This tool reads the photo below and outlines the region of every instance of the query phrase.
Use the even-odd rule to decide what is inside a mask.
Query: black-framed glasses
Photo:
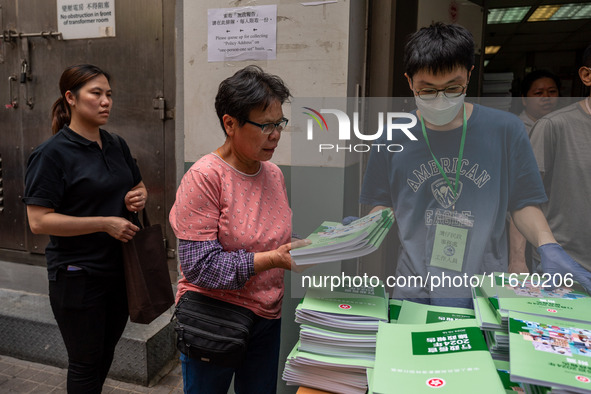
[[[245,122],[261,128],[261,132],[266,135],[272,134],[271,133],[275,130],[279,131],[277,132],[282,132],[285,128],[288,122],[287,118],[283,117],[279,122],[275,123],[272,123],[274,122],[262,124],[247,120]]]
[[[423,100],[432,100],[438,97],[439,93],[443,92],[444,96],[450,98],[455,98],[461,96],[464,92],[467,86],[468,85],[451,85],[442,89],[428,88],[424,88],[419,90],[415,90],[417,96]]]

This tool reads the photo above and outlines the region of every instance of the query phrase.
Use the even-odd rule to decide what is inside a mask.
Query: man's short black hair
[[[544,78],[548,78],[552,79],[555,83],[559,92],[561,88],[561,82],[558,76],[549,71],[545,70],[536,70],[526,75],[521,85],[521,96],[526,97],[528,92],[530,89],[533,83],[539,79]]]
[[[446,25],[440,22],[437,22],[428,27],[424,27],[411,35],[406,43],[404,57],[405,71],[411,79],[415,73],[423,70],[431,73],[435,75],[452,71],[458,67],[462,67],[470,70],[474,63],[474,42],[472,34],[465,28],[459,25],[453,24]]]
[[[582,61],[582,66],[591,67],[591,43],[585,50],[583,54]]]

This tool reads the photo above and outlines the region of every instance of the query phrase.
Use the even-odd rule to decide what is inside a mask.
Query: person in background
[[[464,98],[474,64],[474,43],[471,33],[461,26],[436,23],[411,35],[405,47],[404,59],[406,76],[417,106],[417,125],[409,129],[418,141],[411,141],[402,133],[393,135],[391,141],[382,136],[378,143],[403,145],[404,150],[396,153],[375,150],[371,151],[363,182],[360,201],[377,209],[393,206],[401,244],[395,276],[430,278],[446,276],[452,279],[447,285],[432,286],[433,282],[417,286],[395,287],[393,297],[433,304],[464,307],[471,307],[471,287],[453,279],[497,271],[522,272],[522,267],[508,266],[508,256],[506,228],[506,213],[510,211],[517,227],[533,245],[541,247],[542,257],[562,260],[569,257],[557,244],[556,253],[550,256],[545,253],[545,247],[556,242],[538,205],[545,202],[546,198],[533,153],[523,124],[515,115],[476,104],[465,103]]]
[[[545,70],[536,70],[526,75],[521,86],[523,110],[518,117],[523,121],[528,135],[535,122],[540,118],[555,110],[557,105],[561,86],[560,79],[554,74]],[[531,247],[526,247],[527,242],[523,236],[517,229],[509,217],[509,264],[515,266],[526,266],[528,270],[533,270],[531,259]]]
[[[561,85],[560,79],[554,74],[545,70],[536,70],[526,75],[521,85],[521,89],[523,110],[518,117],[523,121],[528,133],[536,121],[543,116],[555,110],[558,102],[557,98],[559,97]]]
[[[534,265],[540,264],[543,272],[564,274],[571,273],[591,294],[591,226],[591,209],[589,209],[589,197],[591,193],[591,122],[591,95],[575,103],[555,111],[539,119],[531,130],[530,138],[548,199],[541,207],[557,240],[573,259],[565,260],[547,260],[534,250],[533,256]],[[591,44],[583,51],[582,64],[578,70],[579,78],[587,88],[591,87]]]
[[[276,393],[276,387],[280,340],[281,308],[284,291],[283,272],[291,267],[291,211],[282,172],[276,165],[270,162],[288,121],[283,115],[282,105],[290,96],[289,90],[278,76],[266,73],[258,66],[248,66],[221,82],[215,101],[216,112],[225,137],[225,142],[213,152],[202,157],[183,176],[169,217],[172,228],[179,241],[180,278],[178,283],[177,302],[186,292],[197,292],[216,299],[248,308],[256,314],[248,345],[246,357],[239,368],[218,366],[181,354],[183,380],[185,393],[226,393],[234,376],[234,390],[241,393]]]
[[[50,303],[68,353],[67,392],[77,394],[100,393],[113,359],[115,348],[128,321],[128,311],[121,242],[128,242],[140,229],[125,218],[128,211],[139,211],[145,207],[147,191],[138,168],[125,141],[119,137],[100,128],[107,123],[112,107],[110,76],[95,65],[82,64],[69,67],[62,73],[59,83],[61,95],[54,104],[52,110],[52,128],[54,135],[34,150],[29,158],[25,179],[24,201],[31,230],[34,234],[49,234],[50,241],[46,249]]]

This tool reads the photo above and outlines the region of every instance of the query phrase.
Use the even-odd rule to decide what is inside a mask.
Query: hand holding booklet
[[[392,210],[388,208],[373,212],[346,225],[336,222],[325,221],[313,232],[307,238],[311,243],[304,247],[292,250],[291,254],[296,266],[336,261],[364,256],[378,249],[394,221],[394,216]]]

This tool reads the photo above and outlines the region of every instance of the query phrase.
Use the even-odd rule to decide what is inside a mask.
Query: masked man
[[[414,33],[406,44],[404,57],[406,76],[417,106],[417,125],[410,129],[419,141],[407,141],[405,136],[380,143],[400,143],[404,148],[401,152],[391,153],[383,150],[371,152],[361,191],[360,202],[378,209],[389,206],[394,209],[401,244],[396,271],[397,276],[406,276],[408,286],[394,287],[394,297],[433,304],[471,307],[469,277],[494,271],[525,272],[525,267],[508,267],[508,252],[505,219],[509,211],[518,229],[542,253],[542,258],[564,260],[569,258],[556,242],[538,205],[546,201],[546,196],[524,125],[515,115],[475,104],[463,103],[474,63],[474,43],[470,32],[460,26],[437,23]]]

